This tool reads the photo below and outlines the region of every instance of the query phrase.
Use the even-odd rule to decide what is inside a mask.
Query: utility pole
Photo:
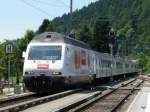
[[[113,28],[111,28],[109,32],[110,43],[109,44],[110,49],[111,61],[111,76],[110,81],[113,81],[114,80],[113,73],[113,66],[114,68],[113,64],[115,63],[113,63],[114,49],[113,50],[114,46],[115,42],[116,44],[115,39],[115,33]]]
[[[73,28],[72,19],[73,7],[73,0],[70,0],[70,32],[69,36],[72,38],[75,38],[75,31],[71,28]]]
[[[73,6],[73,0],[70,0],[70,31],[72,28],[72,18]]]

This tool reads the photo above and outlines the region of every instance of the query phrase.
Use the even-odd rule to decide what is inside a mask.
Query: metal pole
[[[111,76],[110,80],[113,81],[114,80],[113,77],[113,44],[109,44],[110,48],[111,60]]]
[[[10,55],[8,53],[8,84],[9,94],[10,92]]]
[[[70,0],[70,32],[72,28],[72,18],[73,6],[73,0]]]
[[[111,69],[112,67],[111,73],[112,77],[111,75],[111,81],[115,80],[113,78],[113,43],[111,46],[111,55],[112,59],[111,62],[112,60]]]

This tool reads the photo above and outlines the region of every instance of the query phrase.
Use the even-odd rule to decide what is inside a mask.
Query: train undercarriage
[[[89,80],[83,81],[78,81],[74,82],[74,79],[71,78],[69,79],[65,77],[61,76],[57,77],[59,76],[24,76],[24,80],[26,88],[30,91],[32,92],[41,93],[49,93],[55,91],[57,91],[68,88],[80,87],[84,87],[92,84],[101,84],[105,83],[110,82],[111,78],[112,77],[107,77],[96,79],[90,79],[89,77]],[[115,76],[113,76],[113,80],[118,80],[130,77],[135,77],[133,76],[137,75],[137,72],[133,72],[135,73],[122,74]],[[72,83],[73,82],[75,83]]]

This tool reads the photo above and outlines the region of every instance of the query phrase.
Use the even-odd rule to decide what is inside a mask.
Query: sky
[[[70,0],[1,0],[0,7],[0,42],[2,42],[6,39],[11,40],[15,39],[20,38],[25,34],[26,30],[30,29],[36,31],[41,23],[42,23],[43,19],[47,18],[47,19],[51,20],[55,18],[56,17],[61,16],[65,13],[68,13],[70,10]],[[73,0],[73,11],[77,9],[81,9],[84,6],[86,6],[92,2],[98,1],[96,0]]]

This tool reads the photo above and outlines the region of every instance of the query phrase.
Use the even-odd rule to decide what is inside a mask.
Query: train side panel
[[[93,70],[94,68],[93,63],[94,63],[92,55],[92,51],[86,49],[71,45],[67,44],[66,45],[65,52],[64,56],[65,56],[64,60],[64,64],[63,73],[67,78],[66,82],[71,84],[80,83],[87,83],[92,82],[93,78],[92,80],[94,74],[94,70]]]

